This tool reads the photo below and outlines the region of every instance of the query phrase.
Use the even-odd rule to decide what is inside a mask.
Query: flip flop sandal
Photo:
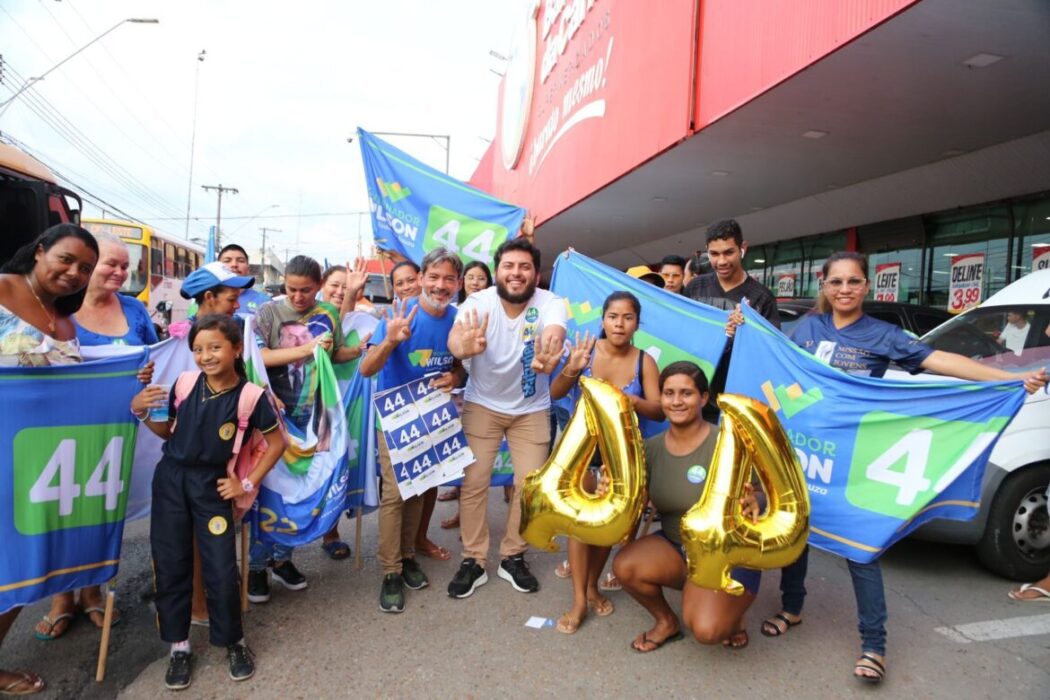
[[[632,641],[631,648],[638,653],[650,653],[658,650],[667,644],[678,641],[684,638],[684,634],[679,631],[659,641],[647,638],[647,633],[643,633],[641,641],[642,646],[649,644],[655,645],[650,649],[642,649]]]
[[[334,540],[322,543],[322,548],[329,557],[334,560],[343,560],[348,559],[351,555],[351,550],[348,544],[339,540]]]
[[[1027,583],[1022,585],[1016,592],[1012,590],[1008,592],[1008,597],[1013,600],[1021,602],[1050,602],[1050,592],[1033,584]],[[1020,595],[1028,591],[1033,591],[1040,595],[1034,598],[1028,597],[1024,597]]]
[[[854,677],[863,682],[871,684],[878,684],[884,679],[886,671],[884,665],[874,655],[867,653],[863,653],[855,665],[854,670]],[[871,671],[876,674],[875,676],[862,675],[857,672],[861,670]]]
[[[104,623],[105,609],[101,607],[90,607],[88,608],[81,608],[80,611],[95,625],[97,629],[102,629]],[[114,607],[113,616],[111,623],[111,627],[117,625],[122,620],[122,616],[117,608]],[[91,617],[91,615],[96,613],[102,615],[102,620],[97,623]]]
[[[34,694],[43,690],[45,686],[44,680],[38,675],[33,673],[21,671],[10,672],[19,678],[0,689],[0,695],[7,696],[22,696]]]
[[[622,585],[613,573],[609,572],[599,580],[598,589],[604,592],[622,591]]]
[[[567,613],[559,618],[556,625],[556,629],[561,633],[569,635],[576,633],[582,623],[583,618],[578,619],[572,617]]]
[[[460,527],[460,518],[458,513],[451,517],[441,521],[440,526],[443,529],[454,529]]]
[[[793,627],[802,624],[802,619],[793,621],[788,618],[782,613],[778,613],[763,621],[760,630],[763,635],[769,637],[776,637],[784,635]],[[776,621],[781,621],[786,625],[782,630]]]
[[[441,493],[437,496],[437,500],[441,502],[445,502],[458,500],[459,496],[459,488],[452,488],[454,489],[447,490]]]
[[[735,650],[746,648],[749,643],[749,637],[746,630],[741,630],[731,635],[721,643],[724,648]]]
[[[446,561],[451,558],[451,554],[446,548],[435,545],[430,546],[432,547],[416,549],[418,554],[440,561]]]
[[[606,598],[601,601],[595,601],[589,600],[587,603],[589,609],[593,610],[596,615],[600,617],[604,617],[610,615],[615,611],[615,607],[612,601]]]
[[[554,571],[555,575],[559,578],[565,579],[570,578],[572,574],[570,565],[568,560],[564,560],[560,565],[556,567]]]
[[[47,626],[47,633],[34,630],[34,636],[41,641],[52,641],[58,639],[66,633],[71,625],[75,617],[74,612],[60,614],[53,619],[48,615],[44,615],[41,621]],[[68,621],[63,631],[57,634],[54,633],[57,626],[64,620]]]

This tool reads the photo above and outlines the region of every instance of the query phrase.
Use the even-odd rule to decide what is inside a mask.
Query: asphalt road
[[[1045,699],[1050,697],[1050,606],[1011,602],[1005,595],[1010,584],[980,568],[968,549],[908,541],[897,545],[883,560],[890,616],[887,682],[877,688],[860,685],[850,675],[859,647],[850,579],[843,560],[815,551],[811,556],[805,623],[779,639],[764,638],[758,631],[760,618],[779,609],[778,574],[767,575],[749,620],[750,647],[736,651],[702,646],[689,639],[644,656],[629,649],[630,639],[650,625],[650,618],[623,592],[611,594],[617,610],[610,618],[588,618],[575,636],[562,636],[553,627],[530,629],[524,623],[533,616],[557,619],[571,601],[569,583],[553,576],[559,555],[535,552],[528,557],[542,585],[538,594],[522,595],[494,575],[496,562],[489,562],[490,581],[467,600],[451,600],[444,591],[459,561],[422,562],[432,587],[409,594],[406,612],[397,616],[378,610],[379,573],[375,559],[376,517],[364,518],[363,567],[329,560],[315,543],[297,552],[296,562],[309,579],[309,589],[296,593],[275,586],[271,603],[253,607],[246,619],[247,640],[257,656],[257,675],[238,685],[227,678],[224,653],[208,647],[206,630],[194,627],[195,683],[180,698],[216,698],[463,697],[630,697],[948,698]],[[45,601],[24,610],[0,651],[0,668],[29,668],[43,674],[49,685],[42,698],[151,698],[166,695],[162,683],[167,651],[154,628],[146,522],[127,527],[123,563],[116,590],[125,619],[114,629],[106,682],[93,681],[99,634],[86,619],[79,619],[63,639],[45,644],[32,638],[32,625],[48,609]],[[441,531],[436,525],[455,505],[439,503],[431,528],[434,539],[458,554],[458,531]],[[490,512],[495,544],[507,509],[493,488]],[[353,542],[353,522],[342,522],[343,538]]]

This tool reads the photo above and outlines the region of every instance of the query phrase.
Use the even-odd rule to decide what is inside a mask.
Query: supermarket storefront
[[[521,24],[502,89],[496,138],[477,169],[472,182],[498,195],[529,207],[541,222],[539,242],[548,256],[570,244],[618,268],[655,261],[669,253],[688,255],[702,245],[702,233],[709,221],[737,217],[750,244],[749,270],[772,288],[800,297],[814,294],[822,261],[833,250],[859,249],[886,273],[884,295],[945,307],[950,302],[953,278],[971,283],[978,271],[982,298],[1045,261],[1050,230],[1050,53],[1045,40],[1050,4],[1036,0],[973,3],[960,0],[666,0],[657,4],[624,0],[542,0]]]

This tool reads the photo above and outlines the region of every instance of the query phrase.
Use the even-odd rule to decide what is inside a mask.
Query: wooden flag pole
[[[363,568],[362,553],[362,535],[363,509],[359,507],[355,509],[355,569],[359,571]]]
[[[241,526],[241,607],[242,612],[247,612],[249,608],[248,589],[249,560],[250,556],[249,534],[247,525],[242,519]]]
[[[115,603],[115,593],[112,589],[108,589],[106,597],[104,615],[99,653],[96,674],[96,681],[100,683],[104,681],[106,670],[108,654],[108,649],[113,618],[113,614]]]

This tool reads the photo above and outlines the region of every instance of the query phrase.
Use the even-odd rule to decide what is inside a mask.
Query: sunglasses
[[[857,288],[863,286],[867,281],[866,279],[858,277],[852,277],[847,279],[832,278],[824,281],[824,285],[833,289],[841,289],[844,285],[852,288]]]

